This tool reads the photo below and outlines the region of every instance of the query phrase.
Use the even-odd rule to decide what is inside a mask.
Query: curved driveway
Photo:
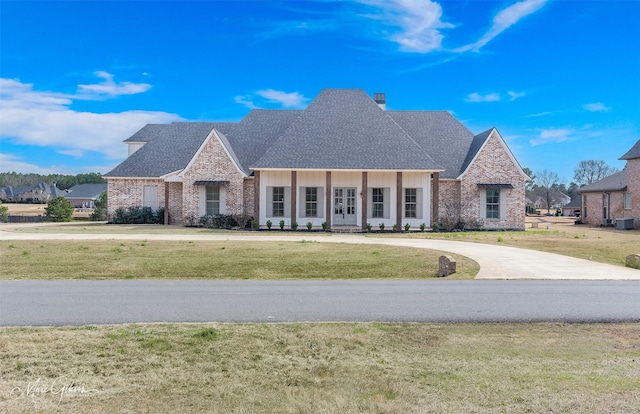
[[[292,241],[311,240],[319,242],[362,244],[379,244],[439,250],[463,255],[477,262],[481,267],[476,279],[546,279],[561,280],[565,279],[584,280],[640,280],[640,270],[604,264],[576,258],[532,250],[476,243],[443,240],[396,238],[382,238],[360,235],[325,234],[319,235],[311,233],[304,234],[266,235],[264,233],[248,235],[238,234],[147,234],[43,233],[16,233],[0,229],[0,240],[107,240],[111,239],[122,240],[184,240],[223,241],[227,240],[246,241]]]

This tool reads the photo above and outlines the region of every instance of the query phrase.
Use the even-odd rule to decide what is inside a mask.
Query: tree
[[[547,213],[549,213],[553,199],[553,197],[558,191],[558,186],[560,179],[557,173],[548,171],[546,169],[536,175],[536,183],[545,198],[547,206]]]
[[[532,180],[526,182],[525,185],[525,189],[528,193],[534,189],[535,185],[536,176],[534,174],[531,169],[527,168],[523,168],[523,170],[531,179]]]
[[[56,222],[66,222],[71,221],[73,215],[74,207],[65,197],[60,196],[56,197],[50,201],[45,209],[45,215],[49,221]]]
[[[582,160],[574,170],[574,179],[579,186],[588,185],[607,177],[619,171],[617,168],[609,166],[602,160]]]
[[[8,208],[7,206],[2,205],[2,201],[0,201],[0,222],[7,222],[9,221]]]
[[[90,218],[94,221],[102,221],[107,220],[107,206],[108,202],[107,195],[108,194],[106,191],[101,193],[99,197],[96,200],[94,204],[94,210]]]

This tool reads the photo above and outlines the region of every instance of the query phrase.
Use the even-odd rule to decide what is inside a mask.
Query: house
[[[15,187],[11,186],[3,188],[0,193],[3,201],[18,203],[27,203],[46,204],[53,198],[64,195],[64,191],[57,188],[55,184],[51,185],[43,182],[29,186]]]
[[[110,217],[118,207],[144,206],[165,208],[165,223],[187,225],[195,223],[202,215],[227,214],[245,218],[254,217],[263,228],[269,220],[276,225],[282,220],[288,228],[295,222],[303,226],[309,222],[315,227],[362,229],[383,224],[388,228],[409,224],[414,228],[436,222],[465,222],[483,229],[525,229],[525,182],[529,180],[495,127],[476,136],[445,111],[387,111],[385,94],[375,94],[373,99],[359,89],[325,89],[303,110],[253,110],[239,122],[187,122],[146,126],[125,141],[129,148],[129,157],[103,177],[107,178]]]
[[[565,216],[579,217],[581,213],[581,199],[580,197],[576,197],[573,199],[568,203],[563,206],[562,207],[562,215]]]
[[[75,208],[94,208],[95,201],[103,192],[107,191],[107,184],[79,184],[69,189],[67,194],[65,194],[65,198],[70,201]]]
[[[579,189],[582,198],[581,202],[582,210],[582,221],[587,224],[596,225],[608,225],[613,224],[617,221],[632,219],[634,228],[640,228],[640,140],[638,140],[632,148],[619,159],[626,160],[626,168],[621,171],[594,183],[584,186]]]

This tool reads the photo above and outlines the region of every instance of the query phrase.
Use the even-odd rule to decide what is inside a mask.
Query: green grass
[[[118,413],[122,412],[305,413],[372,413],[443,412],[460,413],[632,413],[640,407],[640,324],[417,324],[341,323],[333,324],[166,324],[103,326],[87,328],[0,328],[0,410],[11,412],[85,412]],[[74,383],[78,392],[62,395],[42,392],[22,397],[11,389],[23,390],[39,379],[44,387],[56,380],[59,388]]]
[[[438,258],[443,252],[429,250],[377,245],[353,245],[304,241],[300,242],[228,241],[221,242],[207,241],[118,241],[114,240],[52,241],[8,241],[0,245],[0,256],[6,265],[0,267],[0,279],[259,279],[263,280],[292,279],[409,279],[438,277]],[[479,270],[477,263],[462,256],[454,255],[457,261],[457,273],[446,279],[473,279]]]

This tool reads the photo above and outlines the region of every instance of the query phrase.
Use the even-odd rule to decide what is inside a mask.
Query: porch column
[[[332,202],[333,202],[332,198],[331,175],[331,171],[326,171],[326,182],[325,187],[326,191],[325,204],[326,202],[325,215],[325,220],[327,224],[327,230],[331,230],[332,212]]]
[[[396,175],[397,175],[396,192],[396,225],[398,230],[401,230],[402,220],[402,199],[403,179],[402,172],[398,171]]]
[[[258,221],[258,225],[260,226],[260,212],[260,171],[254,171],[254,209],[253,213],[254,217],[253,218]]]
[[[170,183],[169,182],[165,182],[164,207],[164,224],[165,226],[169,225],[169,187]]]
[[[439,172],[434,172],[432,175],[432,185],[433,189],[432,202],[432,217],[431,223],[438,222],[439,214],[439,208],[438,210],[439,202]]]
[[[361,208],[362,214],[362,220],[361,227],[364,232],[367,228],[368,208],[368,174],[365,170],[362,173],[362,204]]]
[[[297,221],[297,193],[298,193],[297,188],[297,171],[291,171],[291,224]]]

